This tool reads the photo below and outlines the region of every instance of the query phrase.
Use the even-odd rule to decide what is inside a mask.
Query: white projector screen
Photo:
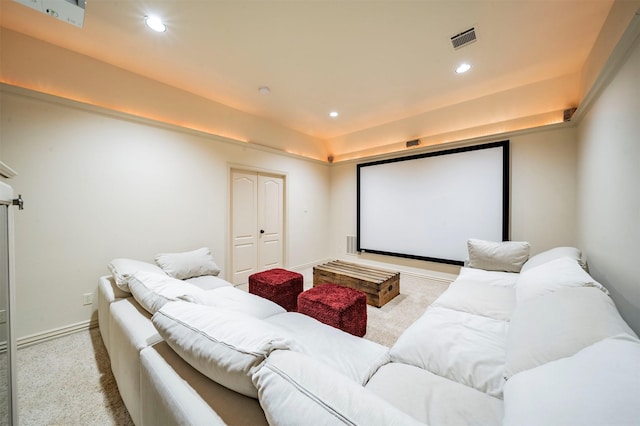
[[[357,165],[357,247],[358,251],[462,265],[467,256],[467,239],[474,238],[496,241],[507,241],[509,225],[509,140],[488,144],[459,148],[361,164]]]

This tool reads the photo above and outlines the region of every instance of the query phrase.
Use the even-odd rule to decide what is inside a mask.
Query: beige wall
[[[324,260],[329,253],[325,235],[329,225],[329,165],[192,132],[154,125],[98,112],[93,108],[58,101],[52,97],[32,96],[5,87],[1,97],[0,159],[20,173],[10,183],[25,198],[25,209],[15,214],[17,295],[17,334],[18,338],[90,320],[94,307],[83,305],[83,293],[95,292],[98,277],[108,273],[106,265],[114,257],[128,257],[151,261],[156,253],[188,250],[207,245],[225,274],[227,267],[228,175],[231,165],[284,173],[287,180],[287,266],[296,267]]]
[[[517,133],[510,136],[498,136],[493,141],[509,139],[511,143],[511,240],[528,240],[532,246],[532,252],[536,253],[557,246],[576,245],[575,215],[576,153],[575,129],[567,125],[556,125],[546,129]],[[346,250],[346,235],[356,235],[356,162],[337,164],[331,168],[331,246],[332,256],[349,260],[356,260],[398,268],[411,272],[442,278],[451,278],[451,274],[456,274],[459,268],[453,266],[386,256],[370,255],[347,255]]]
[[[638,270],[640,231],[640,39],[636,37],[628,57],[592,105],[579,124],[578,179],[578,229],[579,243],[586,255],[591,274],[610,290],[612,297],[625,319],[636,331],[640,333],[640,281]],[[636,29],[640,24],[636,18]]]

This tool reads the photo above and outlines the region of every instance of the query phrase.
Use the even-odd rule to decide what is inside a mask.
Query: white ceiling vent
[[[475,29],[474,27],[466,30],[458,34],[451,37],[451,41],[454,49],[456,50],[461,48],[476,41],[477,39]]]

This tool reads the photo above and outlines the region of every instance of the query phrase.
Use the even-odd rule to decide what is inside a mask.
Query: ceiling
[[[328,140],[482,98],[488,95],[580,73],[612,5],[612,0],[553,0],[457,1],[447,0],[381,1],[267,0],[87,0],[84,27],[79,29],[10,0],[0,0],[1,26],[37,38],[257,116],[320,139]],[[452,48],[450,37],[470,27],[476,27],[477,41],[458,50]],[[155,34],[143,25],[144,15],[156,15],[165,19],[168,30]],[[454,71],[462,61],[473,65],[469,73],[457,75]],[[579,99],[564,99],[558,110]],[[268,85],[270,93],[264,96],[257,88]],[[330,110],[341,114],[336,118],[329,118]]]

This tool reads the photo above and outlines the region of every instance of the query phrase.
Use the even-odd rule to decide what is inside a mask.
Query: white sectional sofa
[[[125,404],[136,424],[310,424],[549,425],[554,424],[637,425],[640,420],[640,341],[618,313],[607,292],[582,268],[578,249],[561,247],[528,258],[528,244],[470,241],[468,266],[461,269],[460,276],[390,348],[353,336],[296,313],[287,313],[276,305],[232,287],[212,274],[185,280],[194,286],[184,286],[151,264],[125,260],[130,272],[125,278],[136,297],[122,290],[111,276],[99,278],[99,326],[111,358],[112,369]]]

